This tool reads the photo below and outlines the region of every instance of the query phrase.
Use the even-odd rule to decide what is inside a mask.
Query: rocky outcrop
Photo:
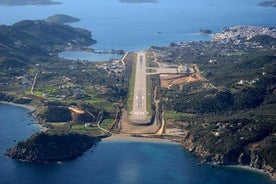
[[[81,155],[99,141],[99,139],[94,137],[90,137],[90,136],[72,133],[60,135],[52,135],[44,133],[37,133],[27,140],[19,143],[14,147],[7,150],[6,155],[14,159],[27,161],[34,162],[39,162],[58,161],[70,159],[77,157]]]
[[[275,137],[272,135],[257,143],[253,143],[246,146],[240,149],[234,148],[231,150],[218,150],[214,151],[216,146],[217,145],[213,145],[209,147],[204,146],[204,144],[191,133],[187,133],[185,137],[181,142],[181,146],[200,157],[203,161],[208,162],[213,164],[226,165],[234,165],[247,166],[256,169],[262,170],[270,174],[273,179],[276,179],[276,156],[275,158],[276,153],[275,142],[273,145],[271,142],[275,141]],[[270,147],[267,146],[269,143]]]

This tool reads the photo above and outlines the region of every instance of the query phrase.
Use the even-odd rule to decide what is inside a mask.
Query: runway
[[[133,102],[133,106],[132,111],[130,116],[130,120],[135,123],[148,123],[148,119],[147,114],[148,116],[147,107],[147,98],[146,79],[146,52],[138,52],[137,55],[136,69],[135,80],[134,91]]]

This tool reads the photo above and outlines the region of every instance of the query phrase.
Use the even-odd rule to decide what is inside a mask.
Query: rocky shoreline
[[[16,160],[35,162],[42,162],[46,163],[50,161],[59,161],[73,159],[80,156],[94,145],[102,139],[85,135],[68,133],[70,134],[56,135],[57,134],[52,135],[45,133],[43,126],[39,126],[41,132],[32,136],[32,137],[25,141],[19,143],[14,147],[7,150],[6,155]],[[151,135],[146,136],[146,137],[138,135],[126,135],[116,134],[115,136],[107,138],[105,141],[120,140],[150,142],[176,143],[188,151],[193,153],[201,159],[203,163],[209,163],[213,165],[220,165],[252,170],[269,175],[274,180],[276,180],[276,171],[273,167],[265,165],[265,161],[260,159],[259,155],[253,155],[241,153],[235,162],[229,162],[229,159],[227,155],[211,153],[210,150],[205,150],[202,145],[191,137],[164,136],[164,135],[159,136]],[[34,112],[35,108],[34,106],[23,104],[19,104],[12,102],[1,101],[2,104],[14,105],[29,109]],[[75,145],[73,140],[77,138],[77,139],[81,140],[79,145]],[[59,139],[65,139],[68,144],[63,144]],[[36,114],[32,113],[33,117],[37,120]],[[249,158],[246,159],[248,163],[244,161],[245,155]],[[72,149],[65,149],[69,147]],[[48,141],[41,141],[46,140]]]
[[[179,140],[181,146],[190,152],[191,152],[197,155],[202,161],[202,163],[209,163],[213,165],[231,166],[234,167],[253,170],[262,173],[269,175],[271,179],[276,180],[276,169],[271,166],[265,164],[266,162],[265,158],[263,158],[257,153],[253,151],[252,150],[250,154],[246,151],[241,152],[236,159],[235,156],[231,155],[226,155],[218,153],[213,153],[209,150],[205,149],[200,143],[193,140],[194,139],[190,137],[188,138],[180,138]]]

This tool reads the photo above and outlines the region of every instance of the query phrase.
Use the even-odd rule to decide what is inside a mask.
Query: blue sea
[[[44,19],[55,14],[66,14],[81,19],[81,21],[70,25],[87,29],[92,32],[92,37],[99,42],[91,47],[100,50],[123,49],[127,51],[134,51],[146,49],[152,46],[163,46],[168,45],[172,42],[202,40],[209,40],[210,36],[203,36],[199,34],[199,29],[209,29],[215,32],[219,32],[225,27],[237,25],[276,26],[276,8],[256,6],[261,0],[167,0],[159,0],[159,3],[121,3],[116,0],[56,0],[64,3],[60,5],[44,6],[0,6],[0,24],[5,24],[10,25],[23,19],[32,19],[30,20]]]
[[[210,29],[213,33],[220,32],[225,27],[237,25],[276,26],[276,9],[271,7],[262,7],[257,5],[261,0],[194,0],[190,1],[184,0],[159,0],[159,3],[120,3],[119,0],[84,0],[80,1],[74,0],[59,0],[64,4],[48,6],[0,6],[0,24],[10,25],[23,19],[37,20],[38,19],[44,19],[55,14],[66,14],[81,19],[81,21],[76,23],[71,23],[72,26],[84,28],[92,32],[92,37],[98,42],[91,47],[98,50],[124,49],[126,51],[134,51],[147,49],[151,46],[166,46],[173,42],[188,41],[208,40],[212,37],[199,34],[199,29]],[[114,56],[106,55],[93,54],[85,52],[76,52],[73,57],[71,52],[60,53],[60,57],[77,60],[99,61],[112,59]]]
[[[83,156],[71,161],[67,161],[62,164],[53,163],[49,164],[39,164],[16,161],[4,156],[5,150],[16,144],[18,141],[26,139],[38,130],[27,110],[19,107],[1,104],[0,109],[0,183],[20,184],[39,183],[100,183],[138,184],[142,183],[187,184],[199,183],[210,184],[245,183],[252,184],[273,183],[267,176],[257,173],[245,170],[221,167],[212,168],[208,165],[197,166],[198,161],[195,157],[176,145],[138,142],[102,142],[97,145],[92,153],[87,151]],[[225,27],[237,25],[276,26],[276,8],[262,7],[256,5],[263,0],[195,0],[191,1],[181,0],[159,0],[159,3],[145,3],[135,4],[121,3],[116,0],[61,0],[62,5],[42,6],[0,6],[0,24],[10,25],[24,19],[36,20],[43,19],[55,14],[67,14],[81,19],[81,21],[70,25],[91,30],[93,38],[98,41],[92,48],[100,50],[123,49],[127,51],[145,50],[151,46],[165,46],[173,42],[184,41],[209,40],[210,36],[203,36],[199,34],[199,29],[209,29],[215,32],[219,32]],[[82,52],[79,57],[87,59]],[[69,52],[69,57],[77,58]],[[97,60],[102,59],[100,55]]]
[[[242,169],[223,167],[217,167],[213,168],[209,165],[197,166],[199,160],[193,155],[187,152],[177,145],[171,144],[140,142],[116,141],[104,141],[99,143],[94,147],[93,152],[89,151],[82,156],[70,161],[59,163],[55,162],[46,164],[31,163],[18,161],[12,159],[4,156],[5,151],[16,144],[16,142],[26,139],[34,133],[38,131],[33,119],[30,115],[28,110],[20,107],[4,104],[0,104],[0,184],[58,184],[62,183],[71,184],[108,184],[112,183],[125,184],[217,184],[232,184],[236,183],[249,184],[268,184],[273,183],[266,175]]]

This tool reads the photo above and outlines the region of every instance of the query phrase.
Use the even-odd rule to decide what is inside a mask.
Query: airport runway
[[[148,113],[147,110],[147,98],[146,79],[146,52],[138,52],[137,55],[136,71],[135,80],[134,91],[133,102],[133,106],[132,111],[130,116],[130,120],[135,123],[139,123],[143,124],[144,123],[148,123],[147,118]]]

